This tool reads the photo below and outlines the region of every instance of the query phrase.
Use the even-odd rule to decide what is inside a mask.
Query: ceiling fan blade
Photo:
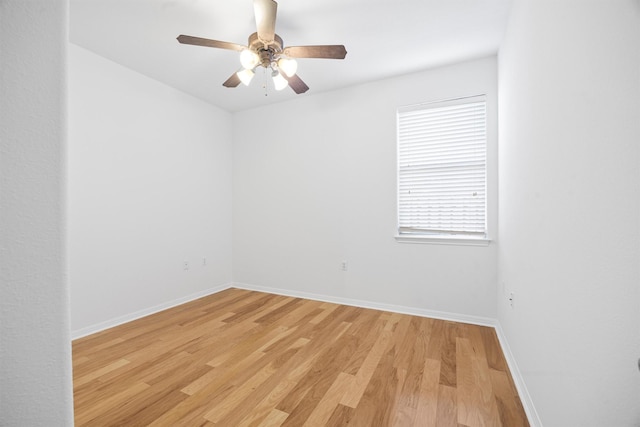
[[[254,0],[254,11],[256,22],[258,38],[264,42],[268,43],[274,41],[275,35],[275,24],[277,12],[277,3],[273,0]]]
[[[291,77],[286,76],[286,74],[282,73],[281,75],[288,81],[289,85],[294,91],[297,94],[305,93],[309,88],[303,80],[296,74]]]
[[[233,73],[222,85],[229,88],[233,88],[238,86],[241,82],[240,78],[238,77],[237,73]]]
[[[180,35],[176,38],[181,44],[185,44],[217,48],[239,51],[241,51],[247,47],[240,45],[234,43],[215,40],[197,37],[185,35]]]
[[[283,54],[286,56],[293,58],[314,58],[337,59],[344,59],[347,52],[345,46],[341,45],[317,45],[313,46],[291,46],[285,48]]]

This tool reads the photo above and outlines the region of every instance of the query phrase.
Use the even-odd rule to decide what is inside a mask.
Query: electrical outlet
[[[188,261],[184,261],[183,264],[183,269],[185,270],[189,270],[189,263]]]
[[[202,259],[202,266],[206,266],[207,264],[207,259],[208,258],[204,257]]]
[[[348,271],[348,265],[347,261],[342,261],[340,265],[340,269],[345,272]]]
[[[508,298],[509,304],[511,308],[514,308],[514,304],[515,294],[514,292],[510,292],[508,296]]]

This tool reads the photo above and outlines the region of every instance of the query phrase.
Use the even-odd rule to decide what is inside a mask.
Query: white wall
[[[73,424],[71,374],[71,350],[69,338],[69,295],[65,272],[65,222],[64,218],[65,180],[64,166],[66,131],[66,52],[68,3],[64,0],[1,0],[0,5],[0,314],[0,426],[65,426]]]
[[[307,97],[234,114],[233,191],[234,281],[254,286],[414,308],[496,318],[496,246],[480,247],[396,243],[394,237],[396,230],[396,109],[400,106],[482,93],[488,94],[491,149],[495,155],[497,69],[496,58],[492,57]],[[489,215],[495,238],[497,204],[493,197]],[[342,272],[339,268],[341,260],[348,261],[348,272]],[[490,171],[495,184],[497,166],[492,161]],[[491,187],[491,197],[497,194],[497,188]]]
[[[70,132],[69,155],[69,256],[71,291],[71,326],[76,336],[131,317],[231,282],[231,115],[219,109],[116,64],[75,45],[70,45],[70,80],[69,103]],[[183,260],[190,263],[189,270],[183,270]],[[207,258],[207,266],[202,265],[203,256]]]
[[[499,58],[500,126],[499,295],[499,319],[542,422],[546,426],[640,426],[640,373],[636,364],[640,353],[640,3],[636,0],[564,0],[516,1]],[[515,308],[508,308],[505,291],[515,291]]]

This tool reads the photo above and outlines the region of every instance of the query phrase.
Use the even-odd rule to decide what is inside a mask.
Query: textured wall
[[[1,262],[0,309],[0,426],[60,426],[73,425],[68,303],[69,296],[65,273],[64,216],[64,148],[66,136],[66,78],[67,4],[66,0],[1,0],[0,5],[0,255]]]

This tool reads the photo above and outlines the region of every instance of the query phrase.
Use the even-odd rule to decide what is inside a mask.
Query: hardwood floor
[[[231,289],[77,340],[73,342],[75,417],[76,426],[394,426],[492,426],[515,427],[529,426],[493,329],[484,327],[236,289]]]

